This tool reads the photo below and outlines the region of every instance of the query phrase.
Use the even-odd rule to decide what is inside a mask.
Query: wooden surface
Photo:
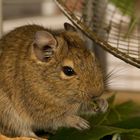
[[[0,140],[38,140],[36,139],[24,137],[22,137],[10,138],[3,135],[0,135]],[[47,139],[46,138],[46,140],[47,140]]]

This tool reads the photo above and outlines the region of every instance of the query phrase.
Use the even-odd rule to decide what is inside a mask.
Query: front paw
[[[103,113],[107,111],[108,107],[108,103],[107,100],[103,99],[99,98],[101,99],[96,99],[94,102],[97,104],[96,109],[97,109],[96,112],[103,112]]]
[[[70,116],[67,116],[66,119],[66,123],[68,127],[72,127],[77,129],[80,130],[89,129],[90,128],[89,123],[88,121],[78,116],[74,115]]]

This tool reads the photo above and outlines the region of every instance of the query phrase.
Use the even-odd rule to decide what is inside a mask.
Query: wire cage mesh
[[[140,1],[138,0],[85,0],[55,0],[55,1],[64,14],[70,19],[72,23],[76,26],[85,34],[96,43],[101,47],[108,51],[110,53],[128,63],[139,68],[140,68],[140,24],[138,20],[134,16],[134,7],[138,5],[134,5],[134,1]]]

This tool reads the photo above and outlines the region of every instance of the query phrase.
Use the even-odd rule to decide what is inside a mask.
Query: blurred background
[[[0,0],[0,17],[1,35],[6,33],[15,28],[16,27],[27,24],[38,24],[48,28],[56,29],[57,28],[62,28],[64,22],[70,22],[59,9],[53,0],[4,0]],[[130,99],[134,94],[136,98],[140,101],[140,69],[134,67],[129,64],[128,64],[108,53],[104,51],[97,46],[98,47],[94,49],[98,54],[99,55],[102,62],[103,62],[103,66],[106,71],[106,73],[110,73],[111,71],[112,75],[110,79],[108,87],[109,91],[117,91],[120,93],[130,93]],[[75,0],[66,0],[69,2],[67,4],[70,8],[75,2]],[[81,7],[82,0],[77,3],[77,10],[81,8],[80,5]],[[121,94],[121,96],[125,96],[125,94]]]

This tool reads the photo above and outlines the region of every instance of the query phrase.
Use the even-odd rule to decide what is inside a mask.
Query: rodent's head
[[[92,52],[85,46],[85,42],[80,38],[79,34],[75,31],[74,27],[67,23],[68,24],[64,24],[66,30],[60,33],[56,34],[55,35],[47,31],[38,31],[35,36],[35,40],[32,46],[31,59],[33,63],[34,67],[34,71],[33,74],[39,76],[41,80],[37,79],[34,82],[38,81],[38,88],[43,88],[38,90],[42,91],[46,91],[46,94],[51,94],[55,96],[60,99],[65,98],[70,102],[74,101],[78,101],[80,102],[91,99],[95,97],[100,96],[104,90],[103,75],[97,60],[93,52]]]

